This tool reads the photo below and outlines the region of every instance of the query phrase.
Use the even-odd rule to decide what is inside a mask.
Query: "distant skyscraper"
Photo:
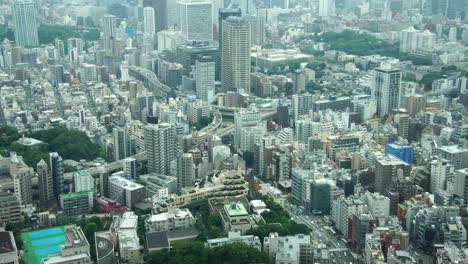
[[[176,129],[173,125],[166,123],[162,123],[157,125],[151,124],[145,126],[144,135],[145,148],[148,162],[148,171],[151,172],[166,174],[169,174],[170,170],[170,163],[176,159],[177,150],[176,141]]]
[[[324,17],[332,15],[335,13],[335,0],[319,0],[318,3],[319,4],[318,8],[318,12],[319,16],[323,16]]]
[[[109,50],[113,49],[112,48],[112,39],[116,38],[117,30],[116,17],[112,15],[106,15],[102,18],[103,34],[103,45],[104,49]]]
[[[35,46],[39,45],[38,34],[38,26],[36,16],[36,11],[35,6],[33,1],[27,0],[14,0],[11,4],[11,9],[15,31],[15,41],[16,45],[21,46],[28,47]]]
[[[47,163],[43,160],[42,160],[37,164],[36,169],[38,175],[39,189],[39,197],[41,205],[43,205],[50,201],[54,198],[53,181],[52,176],[49,170]]]
[[[83,53],[83,45],[84,47],[83,40],[80,38],[68,38],[67,41],[68,54],[69,58],[71,64],[76,65],[78,65],[79,61],[79,55]]]
[[[58,86],[59,83],[63,83],[64,77],[63,79],[64,73],[64,69],[63,65],[53,65],[54,83],[55,86]]]
[[[143,6],[146,7],[153,7],[154,11],[155,19],[154,18],[155,24],[155,31],[156,33],[160,31],[164,30],[168,28],[168,1],[177,1],[175,0],[144,0],[143,2]]]
[[[155,12],[153,7],[145,7],[143,10],[144,30],[145,34],[152,35],[156,34],[155,33]]]
[[[210,102],[213,100],[215,88],[215,63],[212,57],[205,56],[201,57],[196,61],[194,75],[196,83],[196,92],[197,98],[202,100],[206,102]]]
[[[241,9],[239,8],[235,8],[237,9],[219,9],[218,14],[218,36],[219,46],[221,49],[222,45],[222,22],[227,19],[227,18],[232,16],[237,17],[241,17]]]
[[[400,103],[401,85],[401,81],[402,75],[401,70],[392,68],[391,65],[383,64],[382,67],[378,68],[374,70],[373,84],[372,87],[375,99],[377,100],[377,114],[382,118],[392,110],[400,107]]]
[[[265,27],[265,18],[262,16],[254,16],[250,15],[245,17],[249,22],[251,26],[251,45],[257,45],[261,46],[264,44],[265,40],[265,36],[266,32]]]
[[[183,34],[186,41],[213,41],[213,35],[212,8],[212,2],[207,0],[179,0],[177,4],[178,15],[180,28]]]
[[[250,53],[251,40],[250,31],[250,24],[244,19],[237,17],[230,17],[222,22],[222,69],[222,87],[224,91],[236,91],[243,90],[248,93],[250,93],[250,68],[251,70]]]
[[[60,194],[64,192],[64,176],[63,165],[61,156],[58,153],[54,152],[53,153],[49,153],[49,167],[53,183],[54,195],[58,202]]]

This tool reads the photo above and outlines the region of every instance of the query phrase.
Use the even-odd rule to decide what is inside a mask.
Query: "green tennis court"
[[[64,227],[60,226],[61,227],[56,227],[45,229],[28,232],[21,234],[24,245],[24,254],[23,258],[27,264],[40,264],[42,260],[50,255],[55,254],[60,252],[61,245],[65,244]]]

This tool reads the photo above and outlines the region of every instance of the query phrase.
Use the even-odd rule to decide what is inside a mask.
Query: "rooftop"
[[[144,188],[144,186],[139,184],[120,176],[113,176],[109,178],[109,183],[112,183],[118,185],[123,188],[129,190],[136,190],[142,188]]]
[[[0,255],[5,254],[6,254],[17,251],[14,238],[12,232],[0,232]]]
[[[249,215],[243,204],[241,203],[230,203],[232,204],[224,205],[224,208],[227,213],[230,217],[243,216]]]

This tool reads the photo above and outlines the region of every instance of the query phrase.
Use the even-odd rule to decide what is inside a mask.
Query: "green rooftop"
[[[51,228],[22,233],[21,237],[24,243],[24,251],[23,260],[28,264],[40,264],[44,258],[48,258],[47,257],[61,252],[61,246],[65,244],[64,226],[61,226]]]
[[[94,191],[84,191],[80,192],[73,192],[65,194],[61,194],[61,197],[65,200],[72,199],[76,199],[81,198],[88,197],[89,193]]]
[[[224,208],[227,213],[230,217],[243,216],[249,215],[243,204],[241,203],[230,203],[232,204],[224,205]]]

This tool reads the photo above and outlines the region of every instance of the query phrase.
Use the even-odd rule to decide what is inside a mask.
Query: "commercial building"
[[[454,166],[456,170],[466,168],[468,167],[468,148],[466,148],[456,145],[445,145],[447,146],[442,146],[438,147],[436,151],[436,155],[441,158],[448,160],[450,164]]]
[[[431,165],[430,170],[430,192],[433,193],[440,191],[442,191],[446,189],[447,181],[447,179],[453,176],[455,172],[455,169],[453,165],[448,162],[448,160],[440,159],[436,159],[438,160],[433,160],[430,165]]]
[[[53,184],[53,180],[47,164],[42,158],[38,163],[36,167],[36,171],[38,176],[39,198],[41,205],[43,205],[50,201],[54,199]]]
[[[164,30],[168,28],[168,0],[144,0],[143,2],[143,6],[146,7],[151,7],[155,10],[154,11],[155,33]]]
[[[232,202],[234,203],[227,204],[223,206],[223,210],[220,211],[220,215],[223,227],[225,231],[237,231],[244,235],[245,233],[252,228],[252,221],[250,215],[242,203],[238,202]]]
[[[278,67],[282,67],[291,63],[298,62],[308,62],[312,60],[313,56],[302,53],[298,50],[294,49],[263,49],[262,51],[253,53],[251,55],[251,61],[258,67],[269,70],[272,70]]]
[[[20,203],[17,197],[13,194],[4,192],[0,192],[0,223],[17,223],[22,221],[22,217],[20,207]]]
[[[280,237],[277,233],[270,233],[269,236],[265,237],[263,243],[263,250],[270,258],[272,260],[277,264],[282,263],[291,263],[295,264],[310,263],[312,262],[312,246],[310,237],[302,234],[291,236]]]
[[[235,127],[234,136],[234,143],[239,146],[241,145],[241,140],[242,142],[241,136],[242,128],[259,126],[257,125],[261,124],[261,115],[257,108],[256,109],[255,105],[250,105],[249,109],[243,110],[238,111],[234,113],[234,123]]]
[[[351,196],[346,198],[342,197],[334,201],[333,203],[331,215],[334,220],[336,229],[340,231],[344,236],[349,237],[349,220],[352,215],[359,215],[365,213],[366,204],[362,199],[358,197]]]
[[[138,178],[144,182],[148,196],[152,196],[155,195],[159,197],[167,197],[171,194],[177,193],[177,177],[169,176],[160,174],[152,173],[153,174],[142,175]]]
[[[95,186],[94,179],[90,173],[86,170],[81,170],[73,173],[74,192],[90,191],[95,189]]]
[[[39,45],[38,30],[39,24],[38,26],[36,15],[37,10],[36,9],[33,1],[29,0],[16,0],[11,2],[11,14],[12,14],[15,31],[15,42],[17,46],[30,47],[34,47]]]
[[[293,95],[292,99],[293,101],[294,117],[294,121],[298,121],[299,120],[299,116],[309,114],[309,112],[313,110],[313,99],[314,101],[313,95],[308,93],[303,93],[305,94],[297,94]]]
[[[185,187],[191,187],[195,179],[195,167],[193,157],[194,156],[190,153],[183,153],[178,159],[177,165],[178,169],[177,176],[177,185],[179,189]]]
[[[250,55],[251,38],[250,33],[250,25],[247,20],[237,17],[228,17],[226,20],[222,21],[222,41],[221,45],[222,57],[222,79],[221,77],[223,91],[243,91],[250,94],[250,72],[251,68]]]
[[[146,197],[146,191],[144,186],[124,178],[120,176],[113,176],[109,178],[109,198],[117,202],[122,204],[127,207],[130,208],[137,203],[143,201]]]
[[[391,155],[411,165],[414,161],[414,151],[412,147],[407,145],[404,145],[399,143],[393,142],[394,143],[389,143],[385,145],[385,155]]]
[[[179,20],[179,25],[186,42],[199,41],[201,42],[206,41],[213,41],[213,23],[211,13],[212,15],[212,2],[204,0],[181,0],[177,2],[177,8]]]
[[[73,218],[87,214],[91,212],[93,208],[94,204],[94,195],[93,191],[83,191],[79,192],[74,192],[60,195],[60,206],[64,212],[65,216],[69,218]]]
[[[462,198],[463,198],[464,204],[466,206],[468,206],[468,170],[466,167],[465,169],[461,169],[456,171],[455,174],[455,180],[454,184],[455,188],[455,194]]]
[[[112,48],[112,43],[113,39],[117,37],[117,26],[116,17],[112,15],[106,15],[102,17],[103,33],[103,37],[102,35],[103,45],[104,49],[109,50],[113,49]]]
[[[173,230],[182,229],[193,227],[196,221],[192,214],[188,209],[184,208],[169,207],[167,212],[160,213],[155,215],[153,215],[146,219],[145,223],[145,227],[147,232],[165,231]]]
[[[392,156],[383,156],[385,157],[378,158],[375,163],[375,188],[376,192],[383,194],[385,189],[394,181],[408,177],[411,169],[411,166],[407,163],[396,158]]]
[[[49,153],[49,167],[53,182],[54,196],[58,202],[59,200],[59,195],[64,192],[64,176],[63,165],[61,156],[58,153],[54,152],[53,153]]]
[[[143,10],[143,25],[144,33],[153,37],[156,31],[155,28],[155,12],[153,7],[144,7]]]
[[[184,43],[184,36],[181,31],[178,31],[170,29],[171,30],[163,30],[158,32],[157,35],[158,42],[157,43],[159,52],[162,52],[166,50],[173,51],[177,49],[177,46]]]
[[[5,231],[0,231],[0,239],[1,243],[0,252],[0,257],[1,263],[10,264],[19,264],[18,255],[18,251],[17,249],[13,232]]]
[[[339,97],[333,96],[329,96],[329,98],[327,99],[318,100],[313,103],[313,111],[316,112],[327,110],[339,111],[343,111],[351,107],[351,98],[347,96]]]
[[[327,180],[323,178],[316,178],[311,181],[310,186],[310,211],[314,214],[329,215],[331,205],[330,200],[330,191],[331,187]]]
[[[197,99],[199,99],[209,103],[213,102],[214,98],[215,90],[215,62],[213,57],[206,56],[202,56],[197,59],[195,63],[194,75]]]
[[[220,81],[221,71],[221,58],[220,51],[217,45],[203,43],[201,44],[196,43],[192,45],[178,45],[176,52],[176,59],[178,63],[182,64],[185,69],[190,72],[192,68],[196,63],[197,60],[201,57],[207,56],[212,58],[215,64],[215,79]]]
[[[113,142],[114,158],[116,160],[120,160],[125,158],[129,156],[130,154],[130,142],[128,130],[124,125],[121,126],[115,123],[112,129]]]

